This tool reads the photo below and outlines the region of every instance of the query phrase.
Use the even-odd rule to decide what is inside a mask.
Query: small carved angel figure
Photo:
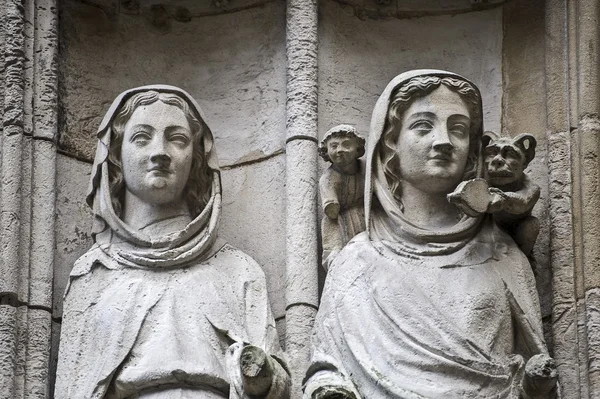
[[[319,146],[319,154],[325,160],[333,164],[325,171],[320,179],[319,185],[324,215],[322,222],[323,265],[326,270],[333,257],[355,236],[365,230],[364,215],[364,168],[359,159],[365,152],[365,140],[357,134],[356,129],[352,126],[343,124],[334,127],[328,131]]]
[[[508,232],[526,255],[530,256],[539,232],[539,220],[530,214],[540,196],[540,188],[523,172],[535,156],[536,140],[531,134],[520,134],[514,138],[506,137],[498,137],[494,132],[486,132],[483,137],[485,177],[491,187],[489,191],[494,196],[487,211],[494,214],[494,218],[500,227]]]

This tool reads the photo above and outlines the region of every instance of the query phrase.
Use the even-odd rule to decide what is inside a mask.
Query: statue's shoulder
[[[115,269],[119,268],[118,262],[106,254],[101,248],[99,244],[94,244],[91,248],[76,260],[70,274],[71,277],[78,277],[89,273],[95,265],[100,264],[109,269]]]
[[[368,236],[367,232],[362,232],[357,235],[347,244],[343,248],[332,262],[328,274],[332,274],[333,270],[335,270],[335,274],[340,274],[340,276],[346,276],[364,271],[365,267],[371,262],[378,253]]]
[[[260,265],[249,255],[228,243],[222,242],[220,247],[209,260],[210,263],[216,264],[219,268],[227,270],[229,272],[243,275],[249,279],[266,279],[264,272]]]

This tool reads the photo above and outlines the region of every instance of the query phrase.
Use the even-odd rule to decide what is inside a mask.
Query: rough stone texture
[[[500,131],[502,88],[501,54],[502,44],[502,10],[498,9],[453,16],[426,17],[413,19],[377,21],[371,20],[361,21],[347,8],[332,1],[321,2],[321,15],[319,38],[319,138],[335,124],[346,123],[356,126],[360,135],[367,136],[373,107],[378,96],[392,76],[407,70],[421,68],[435,68],[449,70],[467,77],[480,87],[484,102],[484,111],[487,130]]]
[[[101,118],[113,98],[125,88],[154,83],[173,84],[184,88],[200,102],[215,136],[221,164],[223,166],[260,159],[281,151],[284,145],[285,107],[285,62],[284,3],[272,2],[260,7],[225,15],[193,19],[188,22],[172,22],[168,31],[161,31],[143,16],[120,15],[116,18],[109,18],[101,8],[72,1],[61,2],[61,104],[63,119],[60,149],[79,158],[90,160],[96,144],[95,134]]]
[[[33,244],[31,248],[29,277],[30,291],[28,304],[36,306],[40,306],[50,310],[52,306],[52,298],[54,263],[55,232],[54,223],[55,216],[56,162],[56,148],[54,143],[44,140],[33,139],[33,170],[31,196],[32,200],[31,240]]]
[[[285,155],[282,154],[263,162],[222,170],[223,198],[223,212],[218,235],[256,260],[266,273],[270,300],[275,319],[285,315],[285,250],[285,210],[285,176],[282,172],[285,168]]]
[[[316,162],[317,146],[315,142],[307,140],[296,140],[288,143],[286,152],[287,164],[287,197],[291,200],[287,200],[287,262],[287,289],[286,300],[287,306],[298,304],[309,304],[315,307],[318,305],[317,296],[317,249],[317,217],[316,213],[317,189]],[[290,184],[290,171],[294,171],[294,185]],[[298,267],[289,267],[290,264]]]
[[[57,159],[56,184],[57,188],[56,195],[56,247],[55,254],[53,312],[54,317],[61,317],[63,297],[69,274],[76,259],[86,252],[93,244],[91,235],[92,217],[91,210],[85,201],[90,177],[91,164],[76,160],[59,153]]]
[[[20,211],[21,205],[21,167],[24,115],[23,105],[24,97],[24,60],[25,42],[23,32],[25,22],[24,17],[24,8],[19,0],[9,0],[2,5],[6,14],[5,23],[3,27],[5,40],[4,53],[4,97],[2,127],[3,125],[2,137],[1,176],[2,182],[0,196],[2,203],[2,212],[0,216],[0,246],[3,255],[0,264],[0,270],[3,278],[0,284],[0,292],[8,292],[17,293],[20,285],[18,274],[19,254]]]
[[[436,0],[334,0],[336,2],[354,7],[354,11],[359,18],[364,19],[370,18],[374,19],[407,18],[421,17],[427,15],[433,15],[456,14],[497,7],[502,4],[505,0],[446,0],[442,1]]]
[[[0,395],[4,398],[15,398],[15,379],[16,369],[18,366],[22,367],[22,363],[17,361],[17,342],[18,332],[15,327],[17,323],[17,307],[6,305],[0,305]]]
[[[0,308],[0,359],[0,397],[15,399],[44,399],[48,397],[48,390],[47,385],[49,368],[48,363],[50,348],[50,314],[46,310],[36,309],[29,309],[25,306],[16,307],[2,304]]]
[[[163,0],[140,0],[138,10],[139,14],[157,12],[157,8],[162,7],[169,17],[175,20],[184,21],[188,18],[234,12],[267,4],[276,0],[178,0],[166,2]],[[122,5],[119,10],[126,12]]]
[[[540,220],[540,232],[534,250],[534,267],[545,327],[545,337],[550,344],[552,340],[550,320],[552,312],[552,271],[549,265],[549,227],[547,178],[548,174],[546,133],[545,70],[544,66],[545,58],[544,48],[545,38],[543,0],[507,2],[503,9],[504,31],[502,69],[503,73],[502,126],[503,135],[515,136],[521,133],[530,133],[537,139],[536,157],[527,169],[531,177],[541,188],[541,197],[534,211],[534,215]]]
[[[49,397],[48,383],[49,369],[51,334],[51,315],[47,310],[39,309],[29,309],[27,312],[27,352],[26,375],[25,388],[23,398],[41,399],[45,399]]]
[[[299,398],[301,394],[302,376],[308,365],[310,332],[305,326],[312,326],[315,309],[318,305],[318,249],[317,210],[317,149],[318,91],[317,87],[318,69],[318,4],[316,0],[288,0],[286,20],[287,83],[286,130],[286,302],[286,347],[290,354],[290,368],[292,372],[292,398]],[[302,314],[308,318],[299,323],[295,315]]]
[[[296,385],[293,385],[292,398],[302,398],[301,387],[301,383],[305,375],[306,370],[310,360],[311,351],[309,338],[312,333],[315,316],[318,309],[308,306],[302,305],[298,305],[287,308],[286,315],[286,327],[287,331],[285,340],[286,344],[285,349],[291,366],[292,380]]]
[[[564,3],[560,0],[551,0],[546,2],[545,13],[545,50],[546,114],[548,149],[548,182],[549,198],[548,211],[549,215],[550,265],[553,277],[553,311],[552,324],[554,347],[554,354],[559,370],[559,378],[565,399],[580,398],[581,383],[579,377],[579,368],[578,319],[575,286],[576,275],[575,264],[574,228],[572,211],[573,207],[572,193],[573,191],[571,169],[572,150],[569,118],[570,112],[569,107],[568,42],[567,27]]]

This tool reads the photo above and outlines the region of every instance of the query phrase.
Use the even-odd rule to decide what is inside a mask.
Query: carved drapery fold
[[[0,45],[2,49],[0,94],[1,126],[0,238],[0,276],[0,385],[0,397],[15,398],[48,398],[49,393],[47,377],[49,366],[54,240],[55,167],[57,126],[57,57],[58,41],[57,22],[58,14],[55,0],[6,0],[0,8]]]

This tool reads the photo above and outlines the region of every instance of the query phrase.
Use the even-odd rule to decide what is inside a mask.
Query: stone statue
[[[277,399],[289,397],[289,375],[284,362],[267,296],[265,277],[259,265],[245,254],[216,238],[221,208],[220,175],[212,134],[198,105],[185,91],[172,86],[156,85],[127,90],[115,100],[101,124],[88,201],[95,211],[95,245],[74,264],[65,298],[55,396],[62,399],[113,398],[173,399],[262,398]]]
[[[365,214],[367,229],[348,243],[330,265],[313,334],[313,356],[304,384],[304,399],[363,398],[373,399],[406,398],[551,398],[557,397],[556,368],[543,339],[541,317],[534,278],[527,258],[508,234],[497,226],[489,215],[468,216],[446,198],[463,181],[483,176],[482,136],[483,132],[481,95],[475,85],[457,74],[433,70],[416,70],[399,75],[388,84],[374,108],[366,153]]]
[[[358,159],[365,154],[365,140],[357,134],[356,129],[349,125],[338,125],[328,131],[319,146],[319,153],[324,160],[333,163],[322,175],[319,185],[324,215],[321,226],[322,226],[323,266],[327,270],[329,264],[337,254],[354,236],[365,230],[364,217],[364,167]]]

